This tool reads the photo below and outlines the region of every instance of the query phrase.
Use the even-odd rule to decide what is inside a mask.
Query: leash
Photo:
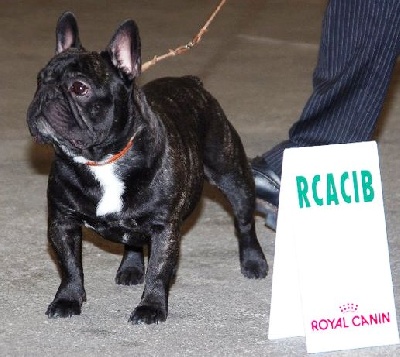
[[[150,67],[154,65],[158,62],[167,58],[181,54],[187,51],[192,48],[200,42],[204,34],[208,29],[209,26],[223,6],[227,0],[221,0],[219,4],[204,25],[193,39],[186,44],[178,47],[174,49],[170,49],[169,52],[159,56],[155,55],[153,59],[146,62],[142,65],[141,70],[143,72],[147,70]]]

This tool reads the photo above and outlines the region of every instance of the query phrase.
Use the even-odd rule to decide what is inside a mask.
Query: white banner
[[[288,149],[284,152],[273,276],[269,334],[270,339],[298,336],[306,336],[307,351],[311,353],[393,344],[399,343],[399,339],[389,259],[379,162],[378,150],[375,142],[359,143]]]

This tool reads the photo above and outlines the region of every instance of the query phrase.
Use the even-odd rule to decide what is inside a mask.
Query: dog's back
[[[210,109],[214,110],[222,111],[215,99],[205,90],[200,79],[194,76],[184,76],[182,77],[166,77],[153,80],[142,87],[148,102],[151,107],[163,121],[173,120],[176,128],[182,133],[188,130],[195,130],[199,136],[206,130],[207,121],[207,115]],[[213,104],[216,108],[210,108]]]
[[[204,88],[201,80],[197,77],[188,75],[181,77],[166,77],[157,79],[146,84],[142,88],[151,107],[163,121],[164,125],[171,126],[173,130],[178,130],[183,140],[188,139],[188,147],[193,140],[197,143],[200,150],[199,154],[206,163],[209,155],[211,161],[218,161],[218,157],[225,156],[232,156],[232,160],[239,151],[240,160],[247,160],[245,156],[240,138],[236,131],[227,119],[223,110],[216,99]],[[193,136],[198,136],[196,140]]]

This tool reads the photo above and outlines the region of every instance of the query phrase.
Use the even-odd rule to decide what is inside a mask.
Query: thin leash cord
[[[174,49],[171,49],[166,53],[162,55],[154,56],[154,58],[146,62],[142,65],[141,70],[143,72],[160,61],[165,59],[169,57],[175,56],[183,53],[194,47],[196,45],[201,41],[202,37],[207,31],[209,26],[219,12],[227,0],[221,0],[219,4],[203,26],[193,39],[186,44],[178,47]]]

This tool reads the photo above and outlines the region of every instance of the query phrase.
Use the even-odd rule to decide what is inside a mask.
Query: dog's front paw
[[[165,321],[167,317],[167,313],[163,309],[155,307],[149,306],[138,306],[132,313],[128,321],[134,324],[151,324]]]
[[[144,281],[144,270],[136,267],[128,267],[130,268],[120,269],[118,270],[115,278],[115,282],[118,284],[123,285],[133,285],[142,284]]]
[[[56,318],[60,317],[63,318],[70,317],[73,315],[80,315],[81,313],[81,304],[79,301],[73,300],[64,299],[60,299],[58,300],[54,300],[48,307],[46,314],[49,318]]]

